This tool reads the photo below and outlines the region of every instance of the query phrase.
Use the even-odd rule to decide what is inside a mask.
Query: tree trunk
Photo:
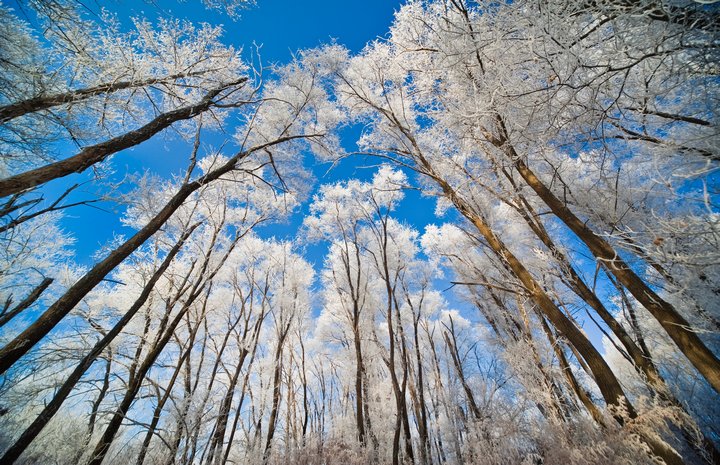
[[[186,240],[199,224],[195,224],[185,231],[178,241],[169,252],[161,264],[144,287],[140,295],[130,308],[108,333],[103,337],[83,359],[73,371],[35,420],[26,429],[18,439],[5,453],[0,461],[2,463],[12,465],[22,453],[44,428],[53,417],[79,380],[96,359],[108,346],[142,307],[147,300],[156,283],[169,266],[172,261],[183,245]]]
[[[190,119],[206,111],[215,103],[214,99],[220,95],[225,89],[244,83],[248,78],[242,78],[237,81],[220,86],[208,92],[198,103],[174,110],[160,115],[142,127],[101,143],[84,148],[77,154],[66,159],[7,178],[0,180],[0,197],[8,196],[73,173],[79,173],[91,166],[104,160],[111,155],[120,151],[137,145],[149,139],[159,132],[178,121]]]
[[[42,95],[10,104],[0,107],[0,124],[4,124],[16,118],[29,114],[45,110],[61,105],[73,103],[85,100],[95,96],[112,93],[126,89],[144,87],[190,77],[206,74],[209,70],[198,72],[182,73],[156,78],[152,78],[139,81],[121,81],[101,84],[91,87],[50,95]]]
[[[275,352],[275,365],[273,379],[273,394],[271,412],[268,424],[268,431],[263,456],[263,463],[268,463],[270,452],[275,431],[280,400],[281,377],[282,371],[282,352],[284,343],[290,327],[290,322],[281,330]]]
[[[451,186],[441,179],[436,177],[445,194],[464,216],[469,219],[486,241],[488,245],[499,258],[504,261],[524,286],[529,296],[537,306],[573,345],[580,353],[590,368],[604,398],[608,405],[618,406],[623,405],[632,412],[632,407],[626,397],[617,379],[599,353],[586,337],[564,314],[549,297],[524,266],[495,234],[486,223],[484,219],[472,210],[454,191]]]
[[[225,395],[219,410],[215,426],[215,431],[212,437],[206,464],[211,465],[214,461],[216,465],[223,464],[223,445],[230,411],[237,384],[245,359],[250,352],[247,348],[243,348],[240,353],[236,367]],[[263,320],[263,315],[260,315],[255,323],[252,334],[253,346],[256,348]],[[238,344],[244,343],[250,329],[249,323],[251,315],[247,314],[245,322],[245,326],[241,339],[238,335]],[[243,305],[242,313],[246,312],[246,307]]]
[[[568,227],[629,291],[656,319],[681,351],[717,392],[720,392],[720,361],[695,333],[690,324],[674,307],[659,296],[638,276],[607,241],[591,230],[587,223],[582,221],[545,185],[525,163],[509,142],[504,122],[500,116],[496,115],[499,136],[490,138],[490,142],[509,156],[516,169],[527,183],[561,221]]]
[[[115,411],[102,436],[97,443],[89,460],[88,465],[101,465],[126,415],[142,385],[144,378],[173,335],[175,330],[187,311],[199,294],[195,292],[183,306],[175,317],[166,328],[156,343],[131,378],[128,383],[126,392],[120,404]],[[191,351],[187,350],[183,355],[189,355]],[[199,327],[199,321],[194,330],[195,332]]]
[[[538,217],[531,205],[524,196],[517,194],[517,198],[522,203],[518,207],[519,212],[529,226],[557,260],[561,264],[560,268],[568,280],[569,287],[594,310],[608,326],[621,343],[637,370],[643,373],[652,389],[668,393],[667,387],[648,353],[638,347],[627,332],[605,307],[598,297],[585,283],[575,270],[566,256],[556,245],[540,222],[533,219]],[[504,172],[509,180],[513,182],[508,172]]]
[[[563,351],[563,348],[551,330],[544,317],[540,315],[540,320],[541,326],[547,337],[558,359],[562,372],[571,388],[577,397],[585,407],[595,421],[600,425],[604,425],[604,420],[601,412],[593,402],[589,394],[579,383],[573,373],[570,365]]]
[[[189,358],[194,342],[195,332],[191,332],[191,337],[186,347],[183,351],[174,370],[172,375],[165,388],[165,392],[162,397],[159,396],[157,405],[154,409],[151,421],[142,443],[140,451],[136,460],[136,465],[141,465],[143,464],[153,436],[155,432],[165,405],[170,398],[172,390],[181,372],[186,359]]]
[[[417,315],[413,314],[413,332],[415,355],[415,361],[417,368],[416,398],[416,414],[420,447],[420,455],[421,465],[429,465],[430,455],[430,446],[427,413],[427,408],[425,398],[424,373],[420,349],[420,344],[418,332],[418,328],[422,301],[418,310]],[[409,298],[407,298],[408,304],[414,309]]]
[[[0,349],[0,376],[52,330],[74,307],[88,293],[111,271],[162,227],[166,222],[191,194],[211,182],[232,171],[237,163],[253,152],[287,141],[306,136],[287,136],[236,154],[223,165],[194,181],[184,184],[180,189],[149,223],[95,266],[72,286],[33,323],[20,334]]]

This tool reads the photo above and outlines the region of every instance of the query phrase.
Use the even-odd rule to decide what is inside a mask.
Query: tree
[[[110,253],[106,258],[98,263],[53,304],[29,327],[0,350],[0,372],[4,372],[55,326],[78,302],[114,268],[162,227],[190,196],[207,185],[231,173],[240,173],[234,180],[242,182],[242,178],[252,181],[262,171],[271,167],[278,173],[286,168],[281,165],[289,163],[300,148],[301,141],[318,140],[324,135],[326,121],[319,120],[313,110],[315,105],[322,105],[324,94],[313,89],[322,76],[320,57],[323,52],[315,56],[308,56],[304,64],[299,62],[290,66],[296,73],[284,75],[285,80],[268,86],[265,96],[266,102],[256,105],[248,126],[239,132],[238,137],[242,143],[241,149],[232,156],[215,158],[207,167],[202,175],[190,180],[196,164],[194,151],[185,178],[180,182],[176,192],[158,210],[136,234]],[[279,154],[273,152],[275,146],[282,146],[283,153]],[[309,80],[309,76],[318,81]]]
[[[434,190],[447,199],[476,229],[485,245],[496,255],[502,266],[511,270],[535,305],[571,343],[590,368],[608,405],[630,404],[615,376],[597,351],[560,309],[560,305],[533,274],[514,244],[510,247],[495,223],[497,217],[489,211],[494,204],[514,197],[522,187],[513,177],[518,175],[537,197],[531,203],[547,207],[650,312],[666,323],[668,333],[710,383],[714,386],[716,357],[708,347],[689,327],[688,320],[655,293],[606,240],[602,238],[564,204],[530,168],[525,160],[554,150],[562,143],[576,142],[588,132],[578,124],[595,124],[589,114],[573,115],[558,129],[550,126],[566,116],[555,109],[568,107],[555,102],[549,104],[541,99],[548,86],[544,76],[552,75],[552,68],[543,72],[532,59],[542,48],[537,45],[548,40],[547,50],[555,50],[552,34],[536,23],[536,9],[532,4],[490,7],[481,14],[459,2],[449,2],[446,9],[438,4],[411,4],[401,13],[388,42],[374,44],[342,71],[339,91],[349,112],[359,120],[370,124],[370,131],[362,139],[363,147],[368,151],[412,167],[435,184]],[[549,55],[561,67],[562,50]],[[583,45],[591,50],[599,42],[589,39]],[[665,460],[676,460],[674,454],[664,452]],[[583,89],[592,89],[592,81],[584,84]],[[545,235],[541,229],[535,228],[535,234]],[[631,407],[630,417],[636,416]]]
[[[135,19],[133,32],[121,32],[118,21],[108,16],[100,23],[84,20],[74,8],[65,7],[61,13],[47,16],[40,13],[39,26],[45,29],[45,45],[32,37],[29,28],[6,8],[2,12],[7,21],[4,39],[13,43],[2,46],[10,51],[3,81],[7,84],[2,95],[0,139],[3,144],[3,171],[5,175],[0,186],[0,196],[4,197],[74,172],[81,172],[117,152],[145,141],[177,122],[193,118],[221,104],[231,107],[239,100],[249,100],[252,93],[244,84],[248,83],[247,68],[235,50],[220,43],[221,29],[207,25],[197,28],[188,22],[162,21],[156,26],[139,19]],[[77,154],[57,161],[55,141],[68,140],[81,147]],[[222,112],[217,111],[205,121],[222,122]],[[40,167],[38,161],[54,161]],[[234,92],[233,100],[226,99]]]

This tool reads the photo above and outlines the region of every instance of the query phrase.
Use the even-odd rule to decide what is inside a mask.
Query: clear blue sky
[[[106,1],[98,0],[99,4],[123,17],[143,16],[152,20],[161,15],[201,22],[225,25],[227,42],[237,46],[249,47],[254,42],[262,46],[263,62],[287,62],[294,51],[320,45],[334,39],[354,51],[358,51],[369,41],[386,34],[392,21],[394,12],[402,2],[394,0],[371,0],[353,1],[331,0],[257,0],[257,4],[242,12],[239,20],[233,21],[224,14],[204,7],[201,0],[159,0],[151,3],[140,0],[124,0]]]

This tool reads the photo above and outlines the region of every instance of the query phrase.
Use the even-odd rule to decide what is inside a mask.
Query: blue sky
[[[170,15],[176,18],[225,25],[227,42],[237,46],[250,47],[254,42],[262,46],[261,53],[264,62],[287,62],[294,51],[314,47],[334,39],[354,51],[358,51],[369,41],[385,35],[392,21],[394,12],[402,2],[391,0],[342,1],[338,0],[258,0],[257,4],[242,12],[239,20],[233,21],[225,14],[204,8],[200,0],[158,0],[151,3],[140,0],[116,0],[112,2],[98,0],[99,4],[117,13],[120,17],[143,16],[152,20],[160,16]]]

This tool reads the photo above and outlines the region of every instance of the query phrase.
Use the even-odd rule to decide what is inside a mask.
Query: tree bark
[[[496,235],[481,216],[473,211],[455,192],[450,185],[438,176],[433,176],[445,194],[461,213],[473,224],[483,237],[491,249],[500,259],[504,261],[524,286],[529,296],[536,305],[573,345],[578,350],[589,366],[604,398],[608,405],[624,406],[632,411],[632,407],[627,399],[617,379],[603,358],[582,332],[574,325],[554,303],[524,266]],[[430,168],[429,164],[426,169]]]
[[[653,390],[669,394],[667,387],[665,383],[650,357],[648,352],[634,342],[628,333],[606,308],[597,296],[587,285],[573,267],[567,257],[556,245],[541,222],[533,220],[538,217],[531,205],[523,195],[517,193],[517,198],[521,203],[518,207],[518,211],[531,229],[559,262],[560,268],[567,278],[570,289],[590,306],[607,325],[620,342],[638,371],[642,373]],[[514,181],[505,170],[506,176],[516,188]]]
[[[56,106],[78,102],[99,95],[108,94],[131,88],[138,88],[180,79],[206,74],[209,70],[200,72],[183,73],[157,78],[152,78],[139,81],[120,81],[100,84],[95,86],[86,88],[73,90],[66,92],[49,95],[42,95],[13,103],[0,107],[0,124],[4,124],[14,119],[30,113],[38,112],[52,108]]]
[[[720,361],[691,328],[690,323],[670,304],[657,295],[630,267],[607,241],[591,230],[587,223],[580,220],[535,174],[525,163],[510,143],[504,121],[496,114],[498,136],[489,136],[490,142],[505,153],[528,185],[551,210],[588,248],[648,311],[654,316],[677,346],[716,391],[720,393]]]
[[[161,398],[158,391],[158,402],[154,409],[151,421],[142,443],[141,448],[136,460],[136,465],[141,465],[143,464],[153,436],[159,423],[162,412],[166,403],[171,398],[171,393],[178,378],[181,373],[185,361],[189,356],[195,341],[196,332],[191,330],[191,336],[186,348],[182,348],[182,355],[181,355],[170,379],[165,387],[165,392]]]
[[[268,424],[268,431],[263,456],[263,463],[268,463],[270,452],[275,431],[280,400],[281,377],[282,371],[282,351],[290,326],[291,320],[280,332],[275,352],[275,365],[273,379],[273,394],[271,412]]]
[[[102,436],[97,443],[89,460],[88,465],[100,465],[103,461],[125,417],[142,385],[143,380],[157,358],[163,350],[194,299],[188,301],[167,327],[158,341],[151,350],[133,375],[128,383],[127,389],[120,404],[115,411]],[[184,353],[189,355],[189,350]]]
[[[79,173],[91,166],[104,160],[112,154],[139,144],[149,139],[159,132],[178,121],[190,119],[206,111],[215,103],[214,99],[220,95],[224,90],[232,86],[242,84],[248,78],[243,78],[234,82],[221,86],[210,91],[196,104],[177,109],[160,115],[142,127],[101,143],[84,148],[78,154],[60,161],[13,176],[0,180],[0,197],[8,196],[73,173]]]

